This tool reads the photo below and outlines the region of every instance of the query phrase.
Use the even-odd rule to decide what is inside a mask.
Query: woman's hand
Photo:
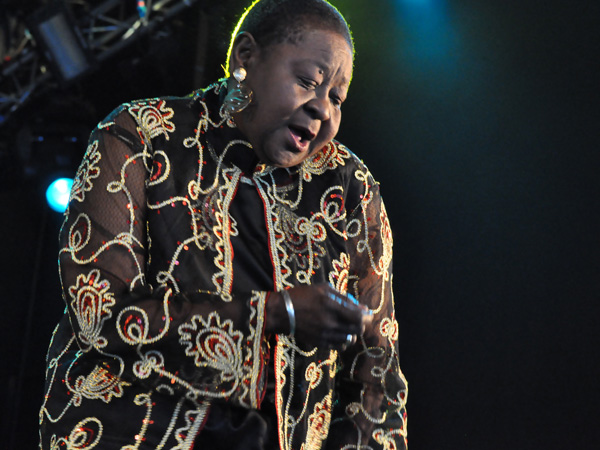
[[[352,342],[356,341],[356,336],[362,334],[366,323],[372,319],[367,308],[357,302],[353,297],[339,292],[327,284],[294,287],[288,291],[293,305],[296,329],[294,334],[298,342],[312,346],[323,345],[334,347],[342,347],[349,343],[351,335]],[[282,294],[274,291],[268,298],[266,316],[266,332],[284,334],[290,332],[290,321]]]

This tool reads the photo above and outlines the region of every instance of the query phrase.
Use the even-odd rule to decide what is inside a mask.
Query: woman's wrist
[[[289,332],[289,320],[284,298],[281,292],[270,292],[267,301],[265,311],[265,334],[281,334]]]
[[[296,329],[296,322],[294,306],[289,293],[286,289],[281,292],[285,305],[288,316],[289,328],[289,332],[287,333],[291,336],[294,336]]]

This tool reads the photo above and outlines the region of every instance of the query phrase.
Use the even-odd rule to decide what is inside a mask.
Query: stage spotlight
[[[93,58],[78,30],[73,19],[64,4],[54,2],[51,6],[47,6],[33,14],[27,21],[28,28],[47,60],[53,73],[64,86],[92,69],[93,63]]]
[[[48,187],[46,191],[46,197],[49,207],[57,212],[62,213],[66,210],[69,201],[70,193],[73,183],[73,179],[69,178],[60,178],[53,181]]]

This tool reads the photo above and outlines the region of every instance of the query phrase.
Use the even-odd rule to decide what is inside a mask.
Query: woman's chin
[[[259,155],[261,161],[266,164],[281,168],[289,168],[297,165],[301,163],[309,156],[309,152],[300,152],[293,150],[282,149],[284,150],[280,150],[269,152],[263,155]]]

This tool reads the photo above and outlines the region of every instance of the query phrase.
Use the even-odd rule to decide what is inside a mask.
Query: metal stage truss
[[[163,24],[184,10],[195,4],[198,0],[161,0],[155,1],[109,0],[96,4],[74,0],[66,0],[63,5],[71,18],[72,31],[80,36],[81,40],[94,64],[99,64],[130,45],[145,34]],[[45,90],[57,88],[61,81],[51,69],[48,59],[44,57],[40,44],[26,26],[21,24],[20,28],[21,32],[18,40],[2,57],[2,69],[0,73],[0,127],[13,114],[37,94]]]

